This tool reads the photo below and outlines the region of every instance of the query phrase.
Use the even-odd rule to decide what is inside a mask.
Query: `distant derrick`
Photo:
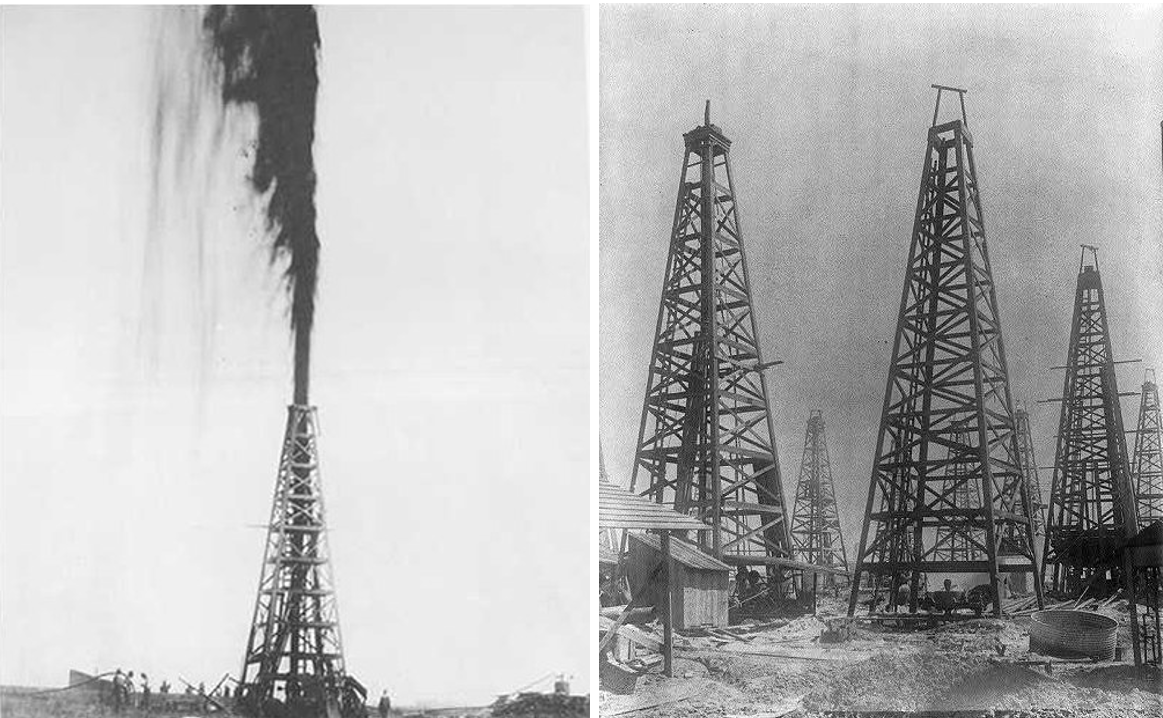
[[[1138,507],[1139,528],[1144,528],[1163,518],[1163,434],[1161,430],[1160,405],[1154,370],[1148,370],[1142,385],[1139,412],[1131,471],[1134,481]]]
[[[973,445],[973,439],[966,431],[959,431],[956,435],[959,447],[949,451],[949,463],[945,474],[942,492],[950,498],[953,506],[962,509],[981,509],[980,476],[974,474],[979,467],[976,449]],[[973,561],[982,559],[982,553],[979,549],[982,539],[980,534],[984,532],[965,517],[953,516],[937,529],[932,554],[936,560],[951,561]]]
[[[835,501],[832,475],[822,412],[815,410],[810,413],[807,425],[804,448],[795,500],[791,531],[791,539],[797,558],[804,563],[848,571],[847,558]],[[830,588],[837,583],[835,574],[824,574],[824,588]]]
[[[1017,423],[1017,436],[1022,469],[1024,473],[1032,507],[1034,511],[1034,533],[1042,536],[1045,529],[1045,516],[1046,504],[1043,498],[1035,455],[1028,413],[1025,409],[1019,408],[1014,411]]]

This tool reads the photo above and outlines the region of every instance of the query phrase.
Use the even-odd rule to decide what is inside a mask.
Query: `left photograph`
[[[362,718],[366,716],[589,716],[589,176],[585,7],[0,7],[0,708],[7,717],[134,715]]]

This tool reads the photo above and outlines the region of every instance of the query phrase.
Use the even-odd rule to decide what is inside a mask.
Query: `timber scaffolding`
[[[822,411],[813,409],[808,418],[791,528],[791,536],[797,559],[808,564],[835,569],[837,574],[823,573],[823,589],[837,588],[843,577],[850,572],[835,499],[831,464],[827,446],[825,427]],[[814,602],[819,586],[821,573],[813,573],[811,592]]]
[[[974,157],[974,141],[969,132],[963,89],[933,85],[938,92],[928,137],[893,348],[848,613],[854,615],[859,601],[862,575],[871,575],[873,610],[882,591],[887,591],[889,610],[916,613],[926,589],[921,576],[945,573],[986,574],[994,616],[1002,615],[1002,572],[1037,573],[1031,503],[1020,456],[1015,416]],[[943,91],[957,93],[961,117],[938,124]],[[1035,598],[1041,604],[1041,585],[1035,582]]]
[[[1138,530],[1136,503],[1130,473],[1120,401],[1120,397],[1136,393],[1119,393],[1115,365],[1140,360],[1116,361],[1112,348],[1101,275],[1095,246],[1082,245],[1066,364],[1054,369],[1066,370],[1062,396],[1044,401],[1061,403],[1052,485],[1047,520],[1042,578],[1057,595],[1076,597],[1086,592],[1105,596],[1126,582],[1119,552],[1121,545]]]
[[[710,527],[697,539],[700,547],[718,560],[736,566],[761,566],[782,597],[795,595],[793,551],[765,372],[781,362],[763,360],[729,155],[731,141],[711,120],[708,100],[703,124],[684,134],[683,160],[630,488],[656,502],[693,516]]]

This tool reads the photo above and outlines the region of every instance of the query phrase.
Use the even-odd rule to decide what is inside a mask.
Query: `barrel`
[[[1114,659],[1118,622],[1114,619],[1094,612],[1071,610],[1054,609],[1040,611],[1031,615],[1029,651],[1046,655],[1067,658],[1089,658],[1097,660],[1110,660]]]

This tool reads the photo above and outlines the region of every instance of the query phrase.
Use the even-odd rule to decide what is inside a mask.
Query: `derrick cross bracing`
[[[787,594],[795,589],[781,567],[792,555],[764,370],[771,366],[762,359],[729,158],[730,140],[710,121],[708,101],[705,123],[684,134],[685,150],[639,434],[631,489],[682,512],[694,515],[712,527],[700,537],[700,547],[717,558],[736,565],[765,565]]]
[[[976,450],[973,446],[973,438],[966,430],[958,430],[955,435],[958,446],[949,450],[949,463],[945,471],[943,492],[949,493],[954,506],[963,509],[977,509],[981,507],[980,478],[974,474],[978,464]],[[979,531],[967,517],[951,516],[937,528],[931,553],[936,561],[968,561],[981,560],[981,553],[977,548],[981,542],[980,536],[974,537]]]
[[[1138,506],[1139,528],[1144,528],[1163,518],[1163,430],[1161,426],[1159,397],[1154,369],[1148,369],[1142,385],[1139,415],[1136,431],[1131,474],[1134,480]]]
[[[848,571],[848,564],[834,494],[833,480],[826,440],[824,419],[820,410],[813,410],[809,415],[791,526],[791,540],[797,558],[805,563]],[[838,583],[835,574],[824,574],[824,588],[830,588]]]
[[[326,703],[338,702],[346,680],[338,614],[331,572],[317,450],[317,423],[315,407],[292,405],[289,410],[273,501],[258,593],[240,681],[240,699],[251,708],[250,714],[261,714],[266,703],[273,699],[314,707],[321,716]]]
[[[1046,529],[1043,574],[1050,572],[1050,587],[1056,592],[1077,596],[1093,581],[1104,581],[1108,569],[1115,571],[1113,586],[1119,585],[1118,546],[1137,531],[1136,508],[1129,473],[1129,465],[1100,272],[1094,247],[1084,246],[1080,263],[1066,365],[1051,494]]]
[[[962,90],[935,86],[938,90],[933,124],[927,132],[927,146],[865,514],[848,614],[855,614],[862,573],[878,576],[872,585],[908,586],[908,611],[916,612],[924,573],[985,573],[992,588],[993,615],[1000,615],[1000,572],[1037,572],[1028,494],[1019,462],[1013,406],[973,154],[973,141],[967,127]],[[966,561],[942,559],[934,538],[941,529],[960,529],[975,557]],[[961,118],[937,125],[942,91],[956,91],[961,99]],[[982,497],[978,506],[960,506],[956,488],[967,481]],[[1003,562],[1002,538],[1009,534],[1021,539]],[[966,478],[951,482],[953,471]],[[1041,606],[1041,587],[1034,587]]]

